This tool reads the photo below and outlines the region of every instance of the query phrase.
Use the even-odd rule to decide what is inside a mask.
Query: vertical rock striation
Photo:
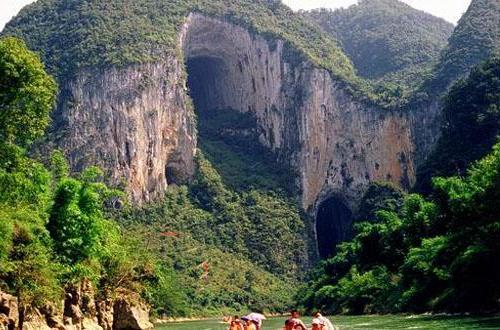
[[[293,179],[300,188],[300,205],[314,216],[321,202],[332,196],[340,200],[353,212],[369,182],[376,180],[387,180],[407,188],[414,182],[413,145],[409,119],[406,114],[384,110],[356,100],[343,85],[328,72],[315,66],[282,40],[266,38],[234,24],[199,14],[190,14],[181,28],[179,42],[187,64],[191,81],[198,85],[195,103],[207,110],[227,109],[254,114],[259,126],[260,142],[274,152],[278,160],[290,166],[298,175]],[[108,171],[110,178],[117,184],[123,179],[132,198],[136,202],[150,201],[161,196],[168,184],[186,181],[193,173],[193,162],[197,141],[194,113],[187,94],[184,62],[172,55],[161,62],[117,68],[86,69],[62,84],[53,132],[54,141],[69,154],[73,168],[80,169],[89,165],[98,164]]]
[[[183,64],[171,56],[161,63],[138,65],[122,68],[105,68],[80,71],[75,78],[62,83],[52,134],[57,145],[67,152],[73,169],[78,170],[91,165],[98,165],[105,169],[114,183],[120,183],[124,180],[132,198],[136,202],[149,201],[161,196],[169,181],[184,181],[194,172],[193,156],[196,145],[194,117],[184,90]]]
[[[317,68],[279,40],[267,40],[233,24],[197,14],[191,14],[184,26],[181,37],[184,53],[189,62],[201,61],[188,73],[196,76],[196,83],[202,85],[202,95],[197,95],[198,104],[213,111],[230,108],[242,112],[251,112],[256,117],[261,129],[260,142],[274,151],[281,161],[286,162],[298,173],[297,182],[301,189],[301,205],[314,214],[320,201],[332,195],[341,196],[352,209],[356,204],[369,183],[374,180],[387,180],[408,188],[413,183],[415,175],[412,160],[413,147],[408,118],[400,113],[387,111],[358,102],[325,70]],[[200,74],[195,71],[197,67],[209,67]]]

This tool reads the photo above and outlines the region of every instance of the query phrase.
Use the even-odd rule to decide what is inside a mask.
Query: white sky
[[[471,1],[472,0],[402,0],[415,8],[423,10],[445,19],[455,24],[461,16],[466,10]],[[283,0],[283,2],[295,10],[302,9],[312,9],[321,7],[328,8],[346,7],[357,2],[357,0]],[[35,0],[0,0],[0,30],[3,29],[4,25],[24,6],[34,1]]]
[[[436,16],[441,17],[452,23],[456,24],[459,19],[469,6],[471,0],[400,0],[417,9],[423,10]],[[306,10],[323,7],[324,8],[330,8],[347,7],[358,2],[355,0],[281,0],[286,4],[295,10],[302,9],[306,9]]]

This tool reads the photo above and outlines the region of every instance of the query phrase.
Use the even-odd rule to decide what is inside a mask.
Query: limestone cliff
[[[409,129],[409,122],[405,115],[373,107],[357,101],[325,70],[317,68],[308,61],[302,58],[280,40],[268,40],[250,33],[239,26],[197,14],[189,15],[181,39],[188,63],[202,62],[188,67],[189,73],[195,76],[201,106],[211,109],[230,108],[238,111],[254,113],[262,129],[261,142],[275,152],[278,158],[294,167],[300,174],[296,181],[301,188],[301,204],[306,210],[314,211],[318,203],[328,196],[334,194],[340,196],[353,208],[369,181],[388,180],[407,187],[414,181],[414,172],[412,161],[412,141]],[[200,74],[197,67],[206,67]]]
[[[147,201],[161,196],[168,183],[186,180],[193,172],[193,157],[196,144],[195,119],[185,92],[183,65],[174,57],[170,57],[159,63],[138,65],[121,68],[86,69],[77,73],[73,79],[62,81],[57,108],[54,115],[55,121],[52,131],[52,137],[57,146],[66,151],[73,169],[78,170],[91,165],[98,165],[105,169],[115,184],[124,181],[134,201]]]
[[[326,70],[319,68],[283,40],[261,36],[235,24],[192,12],[187,18],[177,38],[184,56],[168,56],[163,60],[154,63],[121,67],[110,66],[80,70],[74,75],[63,79],[52,131],[53,141],[69,155],[72,167],[77,170],[89,165],[97,164],[107,170],[112,181],[125,184],[133,200],[140,203],[161,197],[168,184],[187,181],[193,173],[193,160],[197,144],[195,114],[188,95],[186,73],[190,75],[192,95],[197,105],[213,111],[224,109],[252,113],[258,121],[261,143],[275,153],[278,160],[298,173],[297,177],[289,179],[296,182],[300,192],[299,202],[313,217],[323,201],[333,197],[354,212],[363,193],[370,182],[377,180],[387,180],[407,188],[414,182],[413,149],[410,121],[406,114],[385,110],[359,101],[347,91],[346,86]],[[341,219],[340,228],[349,228],[351,219]],[[344,238],[346,230],[342,229],[339,239]]]

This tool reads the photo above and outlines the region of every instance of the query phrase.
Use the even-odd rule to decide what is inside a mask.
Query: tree
[[[27,49],[26,44],[17,38],[5,37],[0,40],[0,140],[5,142],[18,144],[22,146],[38,138],[43,134],[49,123],[50,113],[54,105],[57,86],[54,80],[45,72],[44,67],[37,55]]]
[[[57,263],[53,262],[50,247],[50,239],[46,230],[43,225],[44,221],[26,208],[14,208],[2,207],[0,211],[0,219],[3,229],[1,233],[2,245],[2,252],[0,263],[0,283],[5,284],[9,290],[18,297],[19,307],[19,323],[21,329],[27,306],[41,307],[45,302],[50,300],[55,301],[61,297],[57,279]]]

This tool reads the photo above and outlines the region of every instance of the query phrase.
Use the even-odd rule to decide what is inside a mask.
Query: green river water
[[[389,329],[475,329],[500,329],[500,316],[496,317],[476,317],[454,316],[392,316],[338,316],[330,318],[338,329],[372,329],[376,330]],[[154,330],[224,330],[228,327],[216,320],[211,321],[199,321],[193,322],[171,323],[165,325],[157,326]],[[264,321],[263,329],[276,330],[281,330],[285,319],[283,318],[274,318]],[[303,318],[304,323],[310,322],[311,318]]]

